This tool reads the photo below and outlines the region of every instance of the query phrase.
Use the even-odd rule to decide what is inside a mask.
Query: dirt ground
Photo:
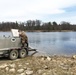
[[[14,60],[10,60],[6,58],[0,58],[0,75],[76,75],[76,59],[72,58],[73,57],[58,56],[28,56],[25,58],[21,58]]]

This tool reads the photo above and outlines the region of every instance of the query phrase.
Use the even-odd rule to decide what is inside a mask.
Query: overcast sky
[[[47,22],[52,21],[50,22],[57,21],[55,22],[60,23],[62,21],[67,21],[73,24],[76,24],[76,0],[0,0],[0,22],[5,21],[5,22],[8,21],[13,21],[11,22],[19,21],[23,22],[29,20],[36,20],[36,19],[40,20],[44,22]]]

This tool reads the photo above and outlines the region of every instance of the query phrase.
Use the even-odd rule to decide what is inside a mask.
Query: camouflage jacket
[[[22,43],[27,42],[28,42],[28,38],[24,31],[21,31],[19,34],[21,38]]]

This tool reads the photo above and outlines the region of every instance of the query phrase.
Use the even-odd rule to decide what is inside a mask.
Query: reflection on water
[[[62,55],[69,55],[76,54],[76,41],[75,43],[76,39],[76,34],[75,36],[76,32],[27,32],[27,34],[29,38],[29,42],[31,46],[39,50],[40,51],[46,52],[47,54],[51,55],[55,54]]]
[[[57,56],[57,54],[60,55],[69,55],[76,54],[76,32],[28,32],[26,33],[29,39],[29,45],[33,47],[34,48],[35,48],[39,51],[44,52],[50,55],[56,54]],[[0,32],[0,35],[4,34],[9,35],[11,35],[11,32]]]

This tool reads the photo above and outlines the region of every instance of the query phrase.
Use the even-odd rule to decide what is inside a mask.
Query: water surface
[[[45,52],[50,55],[55,55],[53,54],[60,55],[71,55],[76,54],[76,32],[28,32],[27,34],[29,38],[29,42],[31,46],[39,50],[40,51]]]

